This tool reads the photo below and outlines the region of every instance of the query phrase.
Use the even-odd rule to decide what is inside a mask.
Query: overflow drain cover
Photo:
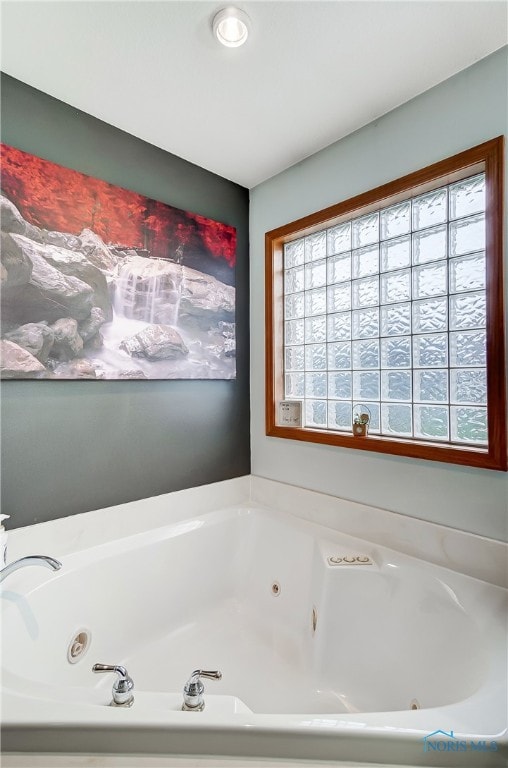
[[[91,640],[91,634],[89,630],[85,629],[80,629],[73,634],[68,646],[67,655],[67,659],[69,663],[74,664],[81,660],[88,650]]]

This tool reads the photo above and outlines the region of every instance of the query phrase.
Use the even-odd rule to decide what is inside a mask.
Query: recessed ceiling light
[[[218,12],[214,17],[212,24],[214,35],[220,43],[228,47],[238,47],[242,45],[246,42],[249,32],[250,19],[244,11],[234,7],[227,7]]]

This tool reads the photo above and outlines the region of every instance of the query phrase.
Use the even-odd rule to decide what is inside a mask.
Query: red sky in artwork
[[[184,252],[193,251],[224,260],[234,268],[236,256],[236,228],[168,205],[98,179],[58,165],[4,144],[0,144],[2,155],[2,189],[29,222],[45,229],[78,234],[85,228],[90,228],[109,244],[146,248],[154,258],[173,258],[179,245],[184,245]]]

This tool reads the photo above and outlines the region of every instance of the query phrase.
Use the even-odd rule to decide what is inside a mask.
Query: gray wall
[[[114,128],[8,76],[1,75],[2,141],[25,151],[167,203],[236,226],[238,238],[236,278],[237,326],[237,380],[233,381],[9,381],[2,383],[2,512],[12,515],[7,527],[13,528],[250,473],[249,439],[248,244],[248,190]]]
[[[508,539],[508,474],[463,467],[267,437],[264,430],[264,232],[387,182],[507,132],[508,124],[508,48],[504,48],[367,126],[251,190],[251,342],[252,376],[251,385],[252,473],[262,476],[500,539]]]

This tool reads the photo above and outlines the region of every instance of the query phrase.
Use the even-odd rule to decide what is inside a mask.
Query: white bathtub
[[[421,765],[500,766],[506,763],[506,589],[296,517],[250,504],[184,516],[176,522],[70,552],[44,551],[63,560],[58,574],[36,567],[13,573],[2,585],[3,750],[10,751],[45,751],[228,755],[334,760],[364,760]],[[135,684],[135,704],[128,710],[109,706],[114,675],[94,675],[90,669],[95,662],[125,665]],[[205,711],[181,712],[183,684],[195,668],[222,670],[222,681],[205,681]],[[90,634],[89,648],[76,663],[68,663],[67,650],[73,636],[83,630]],[[368,556],[372,563],[330,565],[328,557]]]

